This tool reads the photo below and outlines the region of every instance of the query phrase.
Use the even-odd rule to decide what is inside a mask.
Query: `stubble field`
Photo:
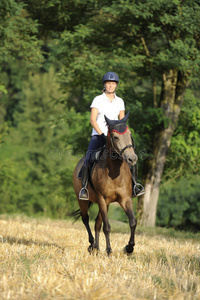
[[[86,230],[80,221],[73,225],[71,221],[54,221],[47,219],[37,219],[18,216],[12,217],[0,216],[0,299],[18,299],[22,300],[29,299],[129,299],[200,299],[200,250],[199,235],[176,237],[172,237],[166,232],[157,233],[138,229],[136,236],[136,244],[134,254],[128,257],[123,254],[123,248],[129,240],[129,232],[128,225],[111,223],[113,231],[111,235],[112,255],[108,258],[105,251],[105,239],[102,232],[100,239],[100,254],[91,256],[87,251],[88,241]]]

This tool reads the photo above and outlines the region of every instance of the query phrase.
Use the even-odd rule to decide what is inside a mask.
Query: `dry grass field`
[[[111,234],[111,242],[113,253],[109,258],[105,252],[105,238],[101,232],[100,245],[101,250],[98,256],[87,253],[88,241],[86,230],[80,221],[72,225],[71,221],[55,221],[47,219],[37,219],[20,216],[9,217],[0,216],[0,299],[22,300],[29,299],[136,299],[200,299],[200,244],[198,239],[199,235],[185,238],[170,237],[166,234],[155,234],[138,229],[136,236],[136,245],[134,254],[127,257],[122,250],[129,238],[129,230],[126,224],[117,225],[110,223],[113,230]]]

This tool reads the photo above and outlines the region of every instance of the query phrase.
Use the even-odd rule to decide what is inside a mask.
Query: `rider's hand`
[[[105,142],[106,143],[107,138],[103,132],[100,136]]]

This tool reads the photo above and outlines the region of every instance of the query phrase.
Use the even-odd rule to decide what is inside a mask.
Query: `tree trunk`
[[[183,100],[185,90],[187,86],[188,80],[188,74],[182,74],[176,70],[171,70],[163,74],[162,90],[161,93],[159,107],[163,108],[164,117],[168,119],[168,124],[161,129],[157,129],[154,136],[153,143],[152,156],[144,162],[144,180],[146,192],[143,196],[140,197],[138,206],[139,220],[140,225],[145,226],[151,227],[155,225],[156,217],[157,206],[159,195],[159,187],[161,178],[166,160],[168,150],[170,146],[172,136],[176,127],[177,122],[180,112]]]

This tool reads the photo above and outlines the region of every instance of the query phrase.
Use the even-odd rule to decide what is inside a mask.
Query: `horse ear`
[[[128,110],[128,112],[125,116],[125,117],[120,120],[111,120],[104,115],[104,117],[109,128],[110,128],[120,123],[120,124],[122,123],[126,123],[128,119],[129,115],[130,112]]]
[[[104,117],[108,126],[112,125],[111,124],[111,120],[104,115]]]
[[[129,117],[130,111],[128,111],[128,112],[125,116],[125,117],[120,120],[120,123],[126,123]]]

